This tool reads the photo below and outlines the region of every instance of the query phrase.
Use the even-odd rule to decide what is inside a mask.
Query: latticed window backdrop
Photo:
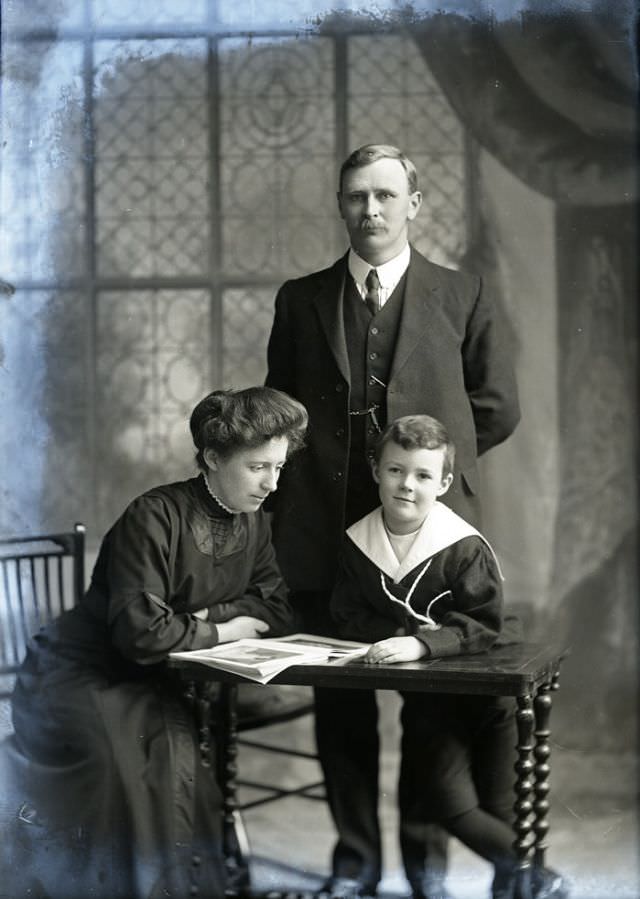
[[[19,288],[20,301],[3,313],[18,352],[28,321],[37,323],[47,367],[29,386],[41,407],[52,452],[46,463],[45,518],[52,527],[83,517],[102,531],[136,493],[154,483],[185,476],[192,470],[187,418],[194,403],[210,389],[261,383],[266,371],[265,353],[276,289],[284,280],[331,264],[348,245],[336,208],[337,171],[345,153],[366,141],[399,144],[417,164],[424,207],[412,228],[412,242],[432,260],[454,266],[466,247],[467,161],[465,134],[410,36],[391,33],[342,35],[242,37],[180,36],[178,26],[205,19],[205,0],[154,4],[153,23],[143,22],[147,3],[93,1],[95,21],[110,34],[81,35],[82,16],[72,8],[64,25],[70,33],[53,44],[34,39],[8,42],[4,66],[27,66],[31,81],[5,81],[1,98],[13,130],[6,145],[1,181],[3,273]],[[126,38],[128,28],[147,24],[176,30],[176,36]],[[219,20],[233,22],[233,3],[218,3]],[[270,2],[269,19],[278,18]]]

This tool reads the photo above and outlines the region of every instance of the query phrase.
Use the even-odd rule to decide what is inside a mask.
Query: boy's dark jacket
[[[331,600],[331,611],[342,636],[367,642],[372,642],[400,635],[414,635],[424,643],[430,656],[436,657],[485,651],[493,646],[516,642],[520,639],[519,623],[511,616],[505,616],[503,608],[502,576],[495,555],[486,540],[470,525],[441,503],[436,502],[402,563],[398,562],[385,531],[380,507],[348,529],[337,583]]]

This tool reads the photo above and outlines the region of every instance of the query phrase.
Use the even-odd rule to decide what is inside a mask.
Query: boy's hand
[[[411,635],[402,637],[392,637],[376,643],[371,646],[365,656],[363,661],[373,664],[390,664],[417,660],[427,655],[427,647],[419,640]]]
[[[219,644],[246,638],[258,638],[269,629],[268,623],[260,619],[250,616],[238,616],[228,621],[216,624]]]

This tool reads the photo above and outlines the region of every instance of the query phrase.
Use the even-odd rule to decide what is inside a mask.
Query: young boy
[[[443,425],[428,415],[415,415],[399,418],[386,428],[377,444],[373,469],[382,505],[348,528],[338,581],[332,597],[331,610],[342,636],[373,643],[365,659],[375,665],[482,651],[520,639],[516,620],[503,616],[502,576],[494,552],[479,532],[437,500],[448,490],[453,478],[454,448]],[[399,783],[400,839],[403,861],[414,899],[435,899],[443,895],[424,869],[424,833],[429,823],[437,822],[494,866],[492,899],[511,899],[515,876],[514,834],[512,828],[512,784],[516,741],[514,702],[511,698],[403,693],[401,765]],[[564,881],[554,872],[544,869],[533,872],[534,899],[560,899],[567,895]]]

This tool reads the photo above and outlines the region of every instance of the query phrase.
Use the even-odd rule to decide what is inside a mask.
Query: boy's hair
[[[388,443],[393,442],[401,446],[404,450],[417,449],[443,449],[443,477],[453,473],[455,458],[455,447],[442,423],[433,417],[422,414],[404,416],[394,420],[386,427],[378,439],[375,449],[374,456],[376,463],[380,462],[383,450]]]
[[[194,408],[190,417],[190,428],[194,444],[197,450],[196,461],[201,470],[206,470],[204,455],[205,449],[213,449],[221,458],[227,458],[242,449],[257,447],[273,438],[286,437],[289,443],[288,454],[302,447],[309,417],[304,406],[284,392],[265,386],[257,386],[239,390],[216,390],[204,397]]]

